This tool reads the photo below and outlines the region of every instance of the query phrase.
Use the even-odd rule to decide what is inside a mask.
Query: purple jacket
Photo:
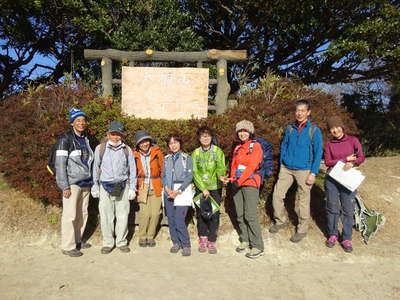
[[[324,152],[324,159],[326,167],[332,167],[340,160],[346,163],[346,157],[351,156],[349,155],[355,154],[357,158],[353,163],[356,167],[365,161],[365,156],[360,143],[356,137],[348,135],[344,135],[341,139],[334,138],[328,141],[326,144]]]

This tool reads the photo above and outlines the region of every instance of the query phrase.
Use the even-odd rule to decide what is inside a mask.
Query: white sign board
[[[208,68],[171,68],[149,67],[122,67],[122,111],[129,115],[139,118],[170,119],[170,120],[177,119],[203,118],[207,117],[208,109],[208,96],[209,74]]]
[[[329,177],[330,176],[349,190],[353,192],[359,187],[365,178],[365,177],[360,171],[353,168],[350,169],[346,171],[343,170],[345,163],[339,160],[329,173]]]

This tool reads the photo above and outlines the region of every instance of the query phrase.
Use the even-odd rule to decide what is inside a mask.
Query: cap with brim
[[[116,132],[122,134],[124,134],[125,130],[124,131],[124,127],[120,122],[116,121],[114,121],[110,123],[109,127],[107,132],[109,133]]]
[[[149,141],[153,142],[153,138],[144,130],[140,130],[135,133],[135,142],[136,140],[135,146],[138,146],[142,141],[147,140],[151,140]]]

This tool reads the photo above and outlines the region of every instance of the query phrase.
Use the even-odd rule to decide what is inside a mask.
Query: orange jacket
[[[230,174],[232,178],[236,178],[238,182],[239,186],[250,186],[254,187],[259,188],[261,184],[261,179],[260,175],[256,172],[262,160],[263,152],[261,145],[257,141],[254,145],[251,153],[249,153],[250,143],[251,145],[252,140],[250,140],[236,147],[233,155]]]
[[[159,147],[157,146],[152,146],[150,149],[150,174],[152,183],[154,190],[155,196],[161,196],[162,188],[162,176],[164,161],[164,156]],[[135,150],[134,152],[134,156],[136,164],[137,172],[137,189],[139,192],[139,187],[143,184],[144,180],[144,176],[145,176],[141,159],[139,151]]]

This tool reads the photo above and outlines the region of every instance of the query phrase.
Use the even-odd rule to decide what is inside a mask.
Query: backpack
[[[217,150],[214,148],[219,146],[216,145],[214,144],[213,143],[214,147],[210,147],[214,150],[210,152],[212,153],[212,161],[217,161]],[[196,148],[193,152],[196,157],[199,155],[200,155],[200,148]]]
[[[310,136],[311,143],[315,142],[314,141],[314,136],[315,128],[318,126],[314,124],[311,124],[310,128],[308,128],[308,133]],[[289,135],[291,134],[293,130],[294,130],[292,125],[288,125],[286,128],[286,131],[290,130],[289,131]]]
[[[106,137],[105,139],[103,139],[100,145],[99,151],[100,163],[99,165],[101,166],[101,165],[104,155],[106,149],[106,145],[108,140]],[[124,152],[127,160],[128,162],[129,151],[127,146],[124,147]]]
[[[101,172],[101,166],[102,162],[105,152],[108,139],[106,138],[105,138],[101,141],[99,151],[100,164],[99,162],[99,168],[98,170],[100,174]],[[128,166],[129,159],[128,161],[129,151],[127,145],[125,145],[124,150],[124,151],[126,158],[126,162]]]
[[[259,167],[256,171],[261,177],[261,182],[263,182],[265,178],[266,177],[270,177],[272,174],[273,165],[272,152],[272,145],[264,139],[262,138],[254,138],[251,142],[249,147],[249,151],[247,153],[248,155],[252,153],[253,149],[255,143],[259,143],[261,146],[263,154],[261,163],[260,163]],[[236,155],[239,149],[240,145],[237,145],[234,151],[234,155]]]
[[[47,163],[46,167],[49,173],[53,176],[57,175],[56,174],[55,162],[56,158],[56,154],[59,144],[61,136],[60,135],[57,139],[56,143],[53,145],[50,151],[48,159],[48,163]],[[69,145],[68,148],[68,154],[74,149],[71,149],[71,145]]]
[[[181,152],[182,158],[182,163],[184,172],[188,171],[187,170],[187,164],[188,154]],[[171,153],[170,155],[169,153],[166,157],[166,158],[168,157],[172,157]]]
[[[354,201],[355,203],[354,208],[355,228],[361,232],[362,237],[365,244],[368,244],[369,240],[386,222],[386,218],[382,214],[375,211],[366,207],[362,198],[359,194],[356,194]]]

